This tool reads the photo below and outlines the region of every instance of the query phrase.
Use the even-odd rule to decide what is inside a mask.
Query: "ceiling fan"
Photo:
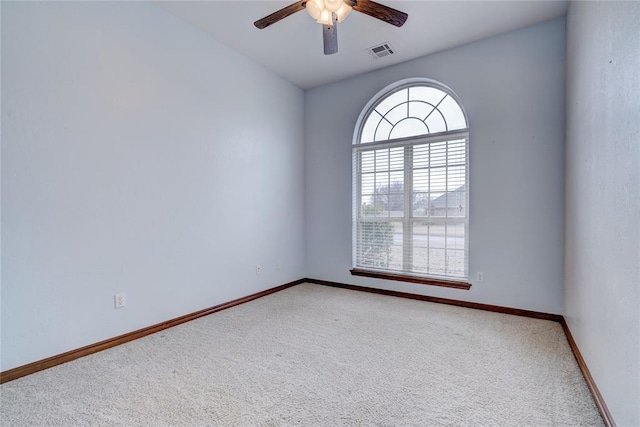
[[[296,2],[254,22],[255,26],[259,29],[263,29],[295,13],[305,9],[316,22],[322,24],[323,34],[324,54],[329,55],[338,52],[337,37],[337,23],[342,22],[353,9],[360,12],[398,27],[402,26],[408,18],[408,14],[370,0],[300,0]]]

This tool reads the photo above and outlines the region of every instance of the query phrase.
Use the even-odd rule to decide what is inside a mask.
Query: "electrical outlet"
[[[281,260],[277,260],[276,265],[277,265],[277,269],[280,270],[281,270],[282,265]]]
[[[126,301],[125,294],[123,293],[119,293],[114,295],[114,308],[118,309],[123,307],[126,305]]]
[[[477,276],[476,278],[478,283],[483,283],[484,281],[484,273],[482,272],[477,272]]]
[[[262,266],[258,265],[256,267],[256,275],[259,275],[261,272],[261,267]]]

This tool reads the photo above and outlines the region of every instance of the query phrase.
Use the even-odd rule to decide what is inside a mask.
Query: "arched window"
[[[456,95],[446,86],[429,79],[412,79],[396,83],[380,92],[364,108],[357,123],[353,145],[353,274],[464,288],[468,288],[468,167],[468,151],[469,129],[467,117]]]

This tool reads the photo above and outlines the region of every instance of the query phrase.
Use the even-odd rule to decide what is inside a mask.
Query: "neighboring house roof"
[[[430,201],[430,206],[433,208],[452,208],[459,207],[466,199],[466,184],[463,185],[454,190],[444,193],[440,196]]]

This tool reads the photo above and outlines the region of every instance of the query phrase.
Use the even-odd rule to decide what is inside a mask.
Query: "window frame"
[[[468,116],[459,98],[450,88],[435,80],[423,78],[413,78],[399,81],[384,88],[371,98],[359,115],[354,131],[352,145],[352,267],[350,271],[352,275],[439,286],[468,290],[472,286],[469,282],[469,170],[470,129]],[[464,277],[458,277],[406,271],[407,261],[403,260],[403,271],[358,265],[358,241],[361,218],[362,173],[358,159],[359,153],[382,148],[394,148],[403,147],[405,161],[413,162],[413,152],[407,153],[416,145],[433,143],[437,141],[452,141],[465,138],[465,216],[463,220],[464,226]],[[393,139],[377,140],[375,133],[371,142],[360,142],[366,122],[370,115],[377,111],[376,107],[394,94],[406,89],[417,86],[435,88],[450,96],[458,105],[464,117],[466,128]],[[403,242],[409,234],[412,239],[415,234],[406,224],[420,221],[421,217],[415,217],[412,206],[413,200],[406,195],[413,192],[412,176],[414,169],[412,164],[403,165],[404,178],[404,205],[403,216],[380,221],[389,223],[398,222],[403,223]],[[424,218],[424,222],[432,222],[432,218]],[[450,222],[444,217],[443,222]],[[413,254],[413,248],[408,251]],[[403,253],[407,253],[404,246]]]

